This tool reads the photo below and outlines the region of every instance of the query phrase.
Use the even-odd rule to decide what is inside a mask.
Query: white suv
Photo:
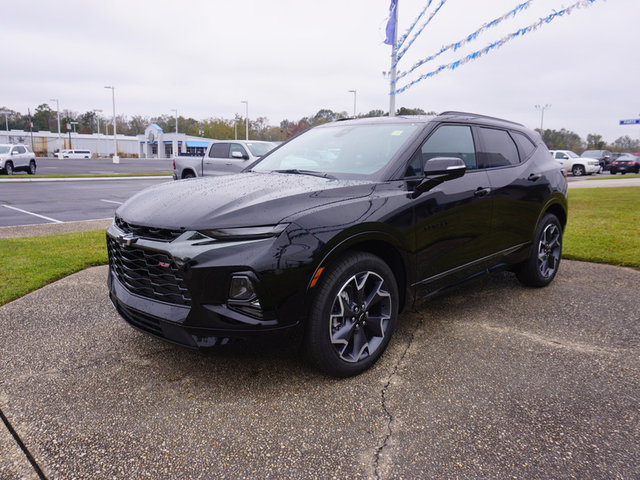
[[[36,174],[36,164],[35,155],[30,146],[19,144],[0,144],[0,172],[11,175],[16,171],[24,170],[31,174]]]
[[[572,151],[566,150],[551,150],[550,152],[555,160],[561,164],[563,168],[575,176],[590,175],[594,173],[598,173],[602,170],[598,159],[581,157]]]

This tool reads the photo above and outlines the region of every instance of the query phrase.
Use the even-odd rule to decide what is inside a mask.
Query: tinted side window
[[[413,157],[406,175],[421,175],[424,170],[424,166],[427,160],[437,157],[454,157],[461,158],[465,163],[468,170],[477,168],[476,153],[470,126],[456,125],[443,125],[430,135],[423,145],[420,151]]]
[[[209,157],[220,158],[229,158],[229,144],[223,143],[217,143],[212,145],[210,150]]]
[[[536,148],[535,144],[526,136],[518,132],[511,132],[514,139],[516,143],[518,150],[520,154],[520,158],[524,160],[530,156]],[[562,153],[560,157],[555,158],[565,158],[566,154]]]
[[[17,146],[16,149],[17,153],[21,154],[26,153],[26,151],[24,147],[22,146]]]
[[[513,140],[507,132],[502,130],[487,128],[479,128],[483,141],[483,147],[485,151],[482,152],[482,166],[485,168],[490,168],[514,165],[518,164],[520,161],[517,148]]]
[[[233,152],[237,152],[241,153],[244,157],[248,157],[248,156],[245,150],[241,145],[237,144],[230,144],[230,148],[229,155],[230,158],[234,158],[232,156]],[[242,159],[237,159],[240,160]]]

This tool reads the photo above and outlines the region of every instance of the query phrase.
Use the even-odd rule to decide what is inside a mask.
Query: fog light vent
[[[254,287],[250,279],[246,276],[233,276],[231,280],[230,288],[229,293],[229,299],[237,301],[248,301],[254,298],[256,295]]]

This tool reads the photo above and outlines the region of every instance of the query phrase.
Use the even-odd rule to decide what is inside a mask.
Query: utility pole
[[[115,86],[105,86],[104,88],[113,90],[112,91],[113,114],[113,130],[114,150],[113,163],[118,165],[119,159],[117,150],[116,127],[116,121],[115,98]]]
[[[50,101],[55,101],[56,103],[57,113],[57,117],[58,137],[58,147],[60,151],[62,148],[61,130],[60,121],[60,120],[59,99],[55,98],[57,99],[50,99]]]
[[[171,111],[175,113],[175,132],[178,133],[178,114],[177,109],[171,109]]]
[[[8,119],[8,114],[11,113],[10,111],[6,110],[0,110],[0,114],[4,114],[5,118],[6,131],[9,132]]]
[[[390,78],[390,92],[389,115],[391,117],[395,116],[395,112],[396,108],[395,104],[396,96],[395,92],[396,88],[396,78],[397,72],[396,68],[397,48],[397,36],[398,14],[398,6],[399,0],[396,0],[395,5],[395,12],[391,13],[394,17],[393,38]]]
[[[102,109],[93,109],[93,112],[96,113],[97,128],[97,133],[100,134],[100,118],[98,114],[97,116],[97,113],[101,113],[102,111]]]
[[[544,111],[552,106],[551,104],[546,104],[544,105],[535,105],[535,108],[540,111],[541,111],[541,117],[540,132],[541,136],[542,136],[544,132],[543,128],[544,112]]]
[[[356,101],[357,91],[355,90],[348,90],[348,92],[353,93],[354,99],[353,117],[354,119],[356,116]]]
[[[248,142],[249,138],[249,120],[248,105],[248,101],[242,101],[239,103],[245,103],[246,105],[246,139]]]
[[[33,132],[33,126],[32,119],[30,111],[30,107],[28,110],[28,121],[30,132],[31,146],[34,151]]]

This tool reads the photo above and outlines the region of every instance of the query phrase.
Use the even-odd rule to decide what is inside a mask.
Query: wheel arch
[[[186,168],[182,170],[180,179],[185,179],[187,174],[191,174],[195,177],[199,176],[194,172],[196,171],[191,168]]]
[[[369,253],[378,257],[387,264],[395,276],[399,294],[399,312],[402,311],[407,302],[408,286],[408,277],[407,264],[400,248],[384,234],[378,235],[373,238],[366,234],[362,234],[349,238],[336,245],[326,253],[315,269],[312,279],[316,279],[317,273],[321,268],[326,267],[340,257],[346,254],[350,251],[355,252],[364,252]],[[307,291],[311,291],[312,280],[307,287]]]

